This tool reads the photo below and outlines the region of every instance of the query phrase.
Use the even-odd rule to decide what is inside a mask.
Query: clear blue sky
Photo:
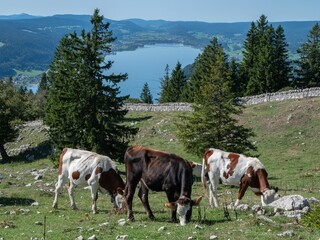
[[[258,20],[261,14],[265,14],[270,22],[279,21],[291,21],[320,20],[320,0],[0,0],[0,15],[8,15],[24,13],[40,16],[50,16],[56,14],[85,14],[92,15],[94,8],[99,8],[104,17],[111,19],[118,20],[131,18],[172,20],[195,21],[218,22],[233,22],[254,21]]]

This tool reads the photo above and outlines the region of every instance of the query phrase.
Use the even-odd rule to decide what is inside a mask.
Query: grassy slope
[[[208,208],[208,200],[204,198],[200,208],[194,210],[193,222],[183,228],[175,224],[167,222],[170,215],[169,210],[164,207],[165,197],[163,193],[150,193],[150,200],[151,206],[158,221],[152,223],[147,217],[139,200],[135,196],[134,203],[136,222],[120,227],[117,221],[122,218],[126,218],[125,214],[112,214],[110,198],[106,196],[101,196],[97,204],[101,214],[94,215],[90,214],[91,202],[88,190],[77,189],[76,198],[80,211],[74,212],[69,209],[69,200],[65,189],[61,195],[59,210],[52,210],[53,190],[57,175],[57,169],[53,169],[48,158],[28,163],[15,163],[0,165],[0,171],[4,178],[0,186],[0,220],[0,238],[9,239],[29,239],[33,237],[43,237],[44,226],[35,224],[36,220],[43,223],[46,215],[46,239],[72,239],[81,235],[87,238],[95,234],[98,239],[115,239],[117,235],[128,235],[130,239],[186,239],[191,236],[195,239],[208,239],[212,235],[217,235],[219,239],[246,239],[254,237],[258,239],[278,239],[277,235],[287,230],[292,230],[296,233],[291,239],[320,239],[320,230],[313,231],[301,225],[297,220],[283,217],[275,217],[272,210],[267,208],[267,216],[274,222],[269,222],[259,218],[250,211],[237,211],[237,221],[235,212],[229,212],[233,221],[227,222],[222,208],[214,210]],[[280,194],[284,195],[297,193],[307,197],[315,197],[320,199],[319,185],[320,181],[319,145],[320,139],[320,98],[260,104],[247,107],[239,120],[242,124],[253,128],[257,136],[253,139],[258,147],[261,161],[265,164],[269,174],[271,184],[280,186]],[[138,135],[133,144],[140,144],[176,153],[192,161],[201,161],[196,157],[186,153],[176,137],[174,123],[179,120],[179,114],[188,114],[190,113],[142,112],[129,112],[128,117],[128,124],[132,124],[140,128]],[[236,196],[237,188],[229,188],[220,186],[219,191],[220,203],[233,201]],[[259,199],[249,190],[242,201],[250,205],[259,204]],[[31,172],[44,169],[43,180],[36,182]],[[198,181],[194,186],[193,196],[204,194]],[[32,201],[38,201],[40,206],[30,207]],[[167,226],[165,231],[157,231],[161,226]],[[20,210],[29,208],[30,212],[24,213]],[[105,222],[109,222],[108,226],[99,226]],[[203,229],[195,228],[195,224],[199,224]],[[203,221],[200,223],[196,222],[201,217]],[[27,183],[32,183],[31,187],[26,187]]]

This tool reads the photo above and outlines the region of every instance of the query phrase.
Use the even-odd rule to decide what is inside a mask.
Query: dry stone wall
[[[320,97],[320,87],[311,88],[298,90],[283,91],[283,92],[268,93],[254,96],[246,97],[240,99],[244,105],[252,105],[261,103],[266,102],[281,101],[293,99],[298,99],[316,97]],[[130,111],[157,111],[161,112],[176,111],[192,111],[191,104],[187,103],[176,103],[154,104],[130,103],[125,104],[125,108]]]

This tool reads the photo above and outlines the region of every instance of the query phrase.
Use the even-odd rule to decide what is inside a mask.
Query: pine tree
[[[23,102],[19,101],[21,100],[18,96],[18,92],[15,88],[12,82],[12,78],[6,81],[0,80],[0,152],[2,159],[0,163],[7,163],[10,159],[8,155],[4,146],[8,142],[14,141],[18,135],[18,129],[15,122],[20,119],[20,118],[23,113]]]
[[[320,26],[317,22],[312,28],[309,33],[307,41],[303,44],[301,46],[297,51],[300,56],[299,60],[296,62],[298,66],[295,71],[298,76],[295,81],[295,85],[299,87],[311,87],[320,86]]]
[[[242,112],[242,106],[234,100],[234,95],[231,91],[231,79],[230,72],[228,68],[227,59],[222,47],[218,43],[215,37],[207,48],[206,47],[199,59],[210,61],[210,63],[202,67],[202,75],[198,77],[201,79],[199,91],[195,93],[195,103],[193,106],[193,113],[189,116],[181,116],[182,121],[177,123],[179,140],[180,139],[187,150],[201,157],[206,148],[211,147],[220,148],[227,151],[244,152],[251,150],[256,150],[255,146],[247,139],[253,135],[252,131],[241,126],[234,117]],[[210,59],[204,58],[206,56]]]
[[[288,51],[287,49],[288,45],[285,37],[284,30],[280,24],[276,29],[275,34],[275,45],[274,56],[275,54],[273,70],[274,72],[273,91],[277,91],[289,86],[290,86],[291,72],[291,68],[289,60]]]
[[[182,94],[184,89],[186,85],[186,79],[183,73],[182,66],[180,62],[178,61],[175,67],[172,72],[169,84],[169,97],[168,102],[178,102],[182,100]]]
[[[243,54],[244,56],[240,69],[240,75],[243,82],[247,82],[245,95],[253,95],[276,91],[289,85],[290,73],[290,63],[288,62],[287,43],[286,43],[283,29],[280,24],[275,32],[273,26],[268,24],[267,17],[262,14],[260,18],[257,22],[257,24],[252,23],[250,29],[247,34],[247,38],[245,41]]]
[[[140,99],[142,103],[152,104],[153,102],[151,93],[149,88],[148,83],[145,83],[143,86],[142,91],[140,95]]]
[[[186,102],[188,102],[192,103],[196,101],[196,96],[199,91],[202,84],[208,81],[208,76],[207,72],[209,71],[213,64],[216,52],[219,46],[217,39],[218,38],[213,38],[210,42],[205,48],[203,52],[196,59],[194,65],[194,67],[189,80],[186,85],[185,90],[183,93],[183,96]]]
[[[57,149],[65,147],[75,147],[95,151],[102,154],[105,154],[116,160],[122,159],[122,155],[126,148],[130,139],[137,131],[137,129],[125,126],[122,123],[127,112],[123,107],[124,102],[129,96],[118,97],[120,91],[117,84],[122,81],[126,80],[127,74],[116,75],[109,72],[113,62],[105,60],[111,51],[111,43],[115,40],[112,36],[112,32],[108,30],[110,23],[103,23],[103,16],[99,15],[99,10],[96,9],[91,19],[92,28],[90,32],[86,32],[83,30],[80,37],[75,33],[67,35],[61,40],[56,52],[48,73],[49,87],[49,92],[46,110],[46,122],[50,127],[50,136]]]
[[[256,92],[258,92],[257,87],[258,87],[258,83],[256,79],[254,69],[256,61],[257,55],[258,41],[257,32],[257,28],[254,22],[252,22],[249,30],[247,34],[246,39],[244,43],[243,57],[243,61],[240,64],[240,76],[246,88],[245,93],[245,95],[250,95]]]
[[[161,80],[160,92],[160,96],[158,100],[160,104],[161,103],[164,103],[169,102],[170,93],[169,88],[170,90],[170,80],[169,69],[169,65],[167,64],[165,70],[165,74],[164,76]]]

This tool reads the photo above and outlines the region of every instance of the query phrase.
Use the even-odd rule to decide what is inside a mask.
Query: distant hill
[[[25,14],[5,16],[0,16],[0,77],[11,76],[15,75],[15,69],[20,71],[33,70],[47,70],[53,57],[54,52],[60,40],[66,33],[79,32],[83,29],[87,30],[91,27],[90,22],[91,15],[57,15],[46,17],[32,16]],[[110,28],[117,39],[114,43],[113,47],[113,51],[134,50],[147,44],[166,43],[178,43],[195,47],[200,49],[206,46],[215,35],[229,56],[241,59],[242,55],[242,47],[248,30],[250,26],[250,22],[236,23],[215,23],[184,21],[147,20],[137,19],[130,19],[118,21],[107,19],[110,24]],[[272,23],[275,27],[280,24],[284,28],[286,37],[291,55],[295,54],[297,49],[306,39],[308,33],[315,23],[314,21],[309,21],[305,22],[284,22]]]

